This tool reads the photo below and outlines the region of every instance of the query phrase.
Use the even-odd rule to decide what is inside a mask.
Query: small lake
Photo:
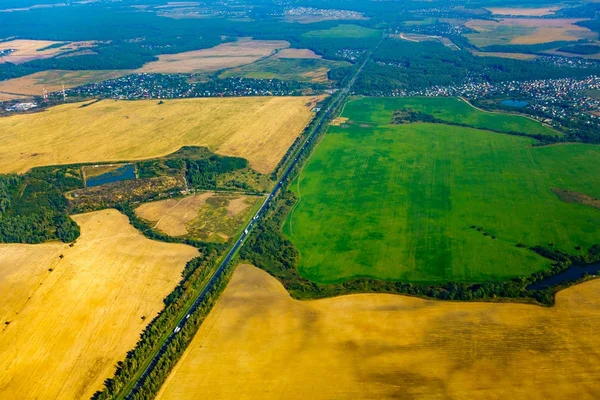
[[[595,264],[582,265],[574,264],[564,271],[558,274],[533,283],[527,286],[527,290],[543,290],[555,285],[568,281],[574,281],[583,278],[586,273],[590,275],[600,275],[600,262]]]
[[[505,100],[501,101],[501,104],[505,106],[519,108],[527,106],[529,103],[525,101],[521,100],[517,100],[511,99],[513,100]]]
[[[88,179],[86,181],[86,187],[92,187],[114,182],[136,178],[135,169],[134,164],[126,164],[111,171]]]

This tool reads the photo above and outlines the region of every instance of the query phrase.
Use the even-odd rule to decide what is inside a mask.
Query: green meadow
[[[349,24],[343,24],[324,30],[320,30],[310,31],[304,34],[305,37],[318,38],[332,38],[336,39],[345,38],[357,39],[364,38],[371,38],[380,36],[381,32],[375,29],[368,28],[357,25]]]
[[[550,267],[550,261],[516,244],[549,246],[574,254],[600,242],[600,210],[581,204],[563,202],[550,190],[555,187],[600,197],[600,146],[579,144],[533,147],[534,139],[457,126],[419,123],[400,125],[389,125],[393,110],[402,104],[423,110],[439,110],[438,118],[457,118],[461,111],[465,117],[460,122],[485,126],[494,119],[506,119],[510,125],[522,123],[523,129],[533,121],[513,116],[493,114],[483,119],[463,109],[459,100],[451,102],[454,108],[444,108],[441,99],[366,99],[349,102],[342,115],[350,120],[342,126],[331,127],[292,186],[300,199],[284,224],[284,232],[300,251],[299,272],[307,278],[319,283],[338,282],[359,276],[419,283],[431,283],[449,281],[476,282],[507,279],[528,274]]]
[[[397,109],[409,108],[429,114],[439,119],[450,122],[466,124],[476,128],[487,129],[508,132],[518,132],[526,134],[538,134],[550,136],[562,135],[561,133],[534,120],[517,115],[502,113],[480,111],[459,98],[451,97],[441,97],[427,98],[411,97],[409,98],[380,98],[375,101],[369,98],[359,99],[349,102],[346,106],[345,111],[353,120],[366,123],[381,124],[386,124],[390,122],[392,112]]]

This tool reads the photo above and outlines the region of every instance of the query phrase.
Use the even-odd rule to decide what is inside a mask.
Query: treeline
[[[80,232],[79,226],[67,215],[68,203],[63,193],[68,190],[82,187],[82,181],[79,170],[68,167],[45,167],[34,169],[23,175],[6,175],[0,176],[0,242],[11,243],[39,243],[54,240],[60,240],[64,242],[72,242],[79,236]]]
[[[600,260],[600,245],[593,246],[585,257],[579,258],[538,246],[531,249],[555,262],[552,268],[529,276],[516,278],[509,281],[497,282],[490,281],[479,284],[474,284],[451,282],[432,285],[426,285],[377,280],[369,278],[355,278],[339,284],[319,284],[306,279],[297,272],[298,253],[292,243],[283,235],[281,228],[286,217],[296,202],[295,194],[288,191],[277,197],[270,207],[268,215],[260,221],[240,252],[240,257],[265,270],[278,279],[295,299],[315,299],[355,293],[387,293],[400,294],[444,300],[459,300],[463,301],[484,300],[513,300],[551,305],[554,303],[554,295],[559,288],[554,287],[543,290],[528,290],[526,286],[557,274],[568,268],[572,262],[582,261],[591,262]],[[560,288],[566,287],[569,283],[565,283]]]
[[[588,43],[590,41],[583,39],[576,42],[570,41],[556,41],[534,44],[516,44],[494,45],[487,46],[479,49],[480,51],[489,52],[503,52],[514,53],[535,54],[543,51],[571,45],[575,43],[580,44]]]

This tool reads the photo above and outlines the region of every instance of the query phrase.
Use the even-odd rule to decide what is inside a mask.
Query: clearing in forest
[[[600,364],[598,360],[600,349],[597,333],[600,328],[600,279],[572,287],[558,294],[555,306],[549,308],[520,304],[441,302],[386,294],[361,294],[314,301],[294,301],[279,282],[265,272],[247,264],[237,268],[230,283],[167,380],[157,398],[161,400],[216,399],[392,399],[489,398],[600,399]]]
[[[143,159],[162,156],[175,152],[183,146],[206,146],[218,154],[243,157],[249,160],[251,167],[262,173],[270,173],[315,114],[311,110],[322,97],[266,97],[204,98],[160,101],[155,100],[127,101],[104,100],[99,102],[66,104],[50,108],[44,112],[0,118],[0,173],[23,172],[33,167],[46,165]]]
[[[212,48],[181,53],[164,55],[160,55],[158,61],[150,62],[142,67],[138,72],[157,73],[189,73],[212,72],[227,68],[237,67],[243,65],[252,63],[262,58],[267,57],[272,54],[277,50],[289,47],[289,42],[278,40],[253,40],[249,38],[242,38],[237,41],[221,44]]]
[[[142,204],[134,210],[139,217],[149,222],[155,228],[171,236],[188,236],[197,240],[213,242],[224,242],[236,234],[241,227],[249,212],[263,198],[259,196],[250,196],[235,194],[207,192],[203,192],[180,199],[170,199]]]
[[[34,245],[0,244],[0,316],[2,324],[0,335],[0,398],[38,399],[42,398],[65,399],[88,399],[114,373],[114,366],[135,344],[144,328],[163,307],[162,299],[173,290],[181,278],[180,274],[188,260],[198,255],[196,248],[179,244],[170,244],[149,240],[129,224],[127,217],[113,209],[73,216],[81,228],[81,236],[72,247],[63,243],[53,243]]]
[[[593,245],[600,242],[600,214],[597,209],[581,204],[564,202],[553,192],[553,188],[568,190],[600,199],[600,164],[600,146],[580,144],[540,147],[530,138],[441,123],[390,123],[396,110],[432,113],[435,117],[482,128],[524,132],[547,129],[535,121],[518,116],[479,112],[456,99],[395,99],[363,98],[348,103],[342,116],[350,119],[340,126],[331,126],[291,187],[300,199],[284,224],[284,231],[300,252],[299,271],[304,277],[320,283],[337,282],[360,276],[419,283],[429,283],[453,281],[474,282],[509,279],[549,268],[551,261],[517,244],[550,246],[571,254],[584,254]]]
[[[21,64],[32,60],[50,58],[64,53],[86,48],[92,47],[95,42],[61,42],[41,40],[35,40],[19,39],[0,43],[0,50],[15,50],[9,54],[0,58],[0,64],[4,63]]]

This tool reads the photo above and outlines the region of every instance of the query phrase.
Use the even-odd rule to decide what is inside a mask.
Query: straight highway
[[[140,389],[149,375],[149,373],[153,370],[171,342],[186,324],[191,314],[195,312],[196,310],[226,271],[226,268],[242,246],[244,242],[260,218],[263,217],[266,211],[278,192],[283,188],[302,155],[310,148],[310,144],[314,141],[326,122],[329,121],[330,114],[345,100],[356,80],[364,68],[371,56],[372,51],[370,51],[345,87],[339,90],[331,102],[321,114],[319,123],[314,127],[307,137],[303,145],[297,151],[295,155],[290,156],[291,161],[274,187],[259,209],[250,221],[234,244],[227,253],[196,299],[176,325],[174,326],[172,331],[141,375],[130,392],[125,394],[125,399],[132,399],[133,395]]]

